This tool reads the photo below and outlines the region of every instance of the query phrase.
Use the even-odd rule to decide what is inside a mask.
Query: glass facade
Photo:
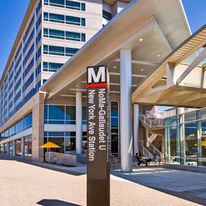
[[[8,138],[21,132],[31,127],[32,127],[32,113],[31,113],[25,117],[14,125],[7,130],[2,133],[1,134],[1,138]]]
[[[56,105],[55,105],[45,105],[44,114],[44,123],[47,124],[75,124],[76,122],[76,113],[75,106]],[[86,107],[83,107],[83,124],[85,124],[87,122]]]
[[[166,162],[170,164],[174,164],[192,166],[206,166],[206,113],[206,109],[198,110],[168,118],[165,121],[165,154]]]
[[[75,124],[76,122],[76,115],[75,106],[55,105],[45,105],[44,118],[44,123],[47,124]],[[75,151],[76,147],[76,133],[72,131],[58,132],[60,131],[45,131],[44,135],[45,139],[45,142],[50,141],[54,142],[55,143],[61,147],[61,148],[55,150],[53,151],[60,152]],[[118,135],[119,128],[118,124],[119,116],[119,111],[118,113],[119,107],[118,102],[112,102],[111,105],[111,153],[114,155],[118,155],[119,151],[119,133]],[[87,144],[87,134],[88,133],[84,132],[82,133],[83,137],[83,151],[86,152]],[[86,107],[83,107],[83,124],[86,124],[87,120],[87,111]]]

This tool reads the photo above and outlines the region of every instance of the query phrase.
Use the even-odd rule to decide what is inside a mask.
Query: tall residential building
[[[190,31],[181,0],[152,0],[148,1],[142,0],[123,0],[119,1],[113,0],[86,0],[82,1],[66,0],[31,0],[4,71],[0,81],[0,149],[12,156],[32,157],[33,160],[43,161],[43,150],[39,146],[48,141],[52,141],[61,147],[55,151],[63,153],[72,152],[83,154],[87,148],[87,130],[86,126],[87,114],[87,99],[85,86],[86,80],[86,67],[93,65],[107,65],[110,77],[111,127],[111,153],[121,158],[121,166],[123,171],[131,171],[132,150],[138,153],[146,133],[139,121],[140,113],[144,112],[144,107],[140,104],[133,104],[131,96],[137,87],[157,66],[168,54],[190,35]],[[155,86],[161,85],[165,82],[164,75],[162,81]]]

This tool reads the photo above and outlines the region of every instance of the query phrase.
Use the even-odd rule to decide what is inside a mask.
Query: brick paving
[[[69,174],[69,169],[66,174],[65,172],[56,171],[38,166],[12,160],[0,160],[0,206],[30,206],[34,205],[57,206],[75,206],[86,205],[86,175],[81,173],[74,173],[74,171]],[[148,187],[125,178],[111,175],[111,206],[184,206],[201,205],[163,192]],[[129,174],[124,174],[125,176],[129,176]]]

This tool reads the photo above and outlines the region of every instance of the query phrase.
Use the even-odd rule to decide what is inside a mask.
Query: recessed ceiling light
[[[160,57],[162,55],[158,54],[157,53],[156,57]]]
[[[141,70],[140,68],[140,71],[144,71],[143,67]]]
[[[140,37],[139,42],[142,42],[143,40],[143,38],[141,38]]]
[[[117,69],[117,66],[113,66],[113,69]]]

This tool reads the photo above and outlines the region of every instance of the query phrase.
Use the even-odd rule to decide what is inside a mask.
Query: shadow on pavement
[[[36,204],[44,206],[80,206],[82,205],[78,205],[76,204],[63,201],[54,199],[44,199],[40,201],[36,203]]]
[[[202,173],[184,171],[180,171],[168,169],[158,168],[152,168],[148,169],[140,169],[133,172],[132,173],[112,172],[112,174],[118,177],[125,179],[134,183],[142,185],[170,195],[174,196],[199,204],[206,206],[206,174]]]

